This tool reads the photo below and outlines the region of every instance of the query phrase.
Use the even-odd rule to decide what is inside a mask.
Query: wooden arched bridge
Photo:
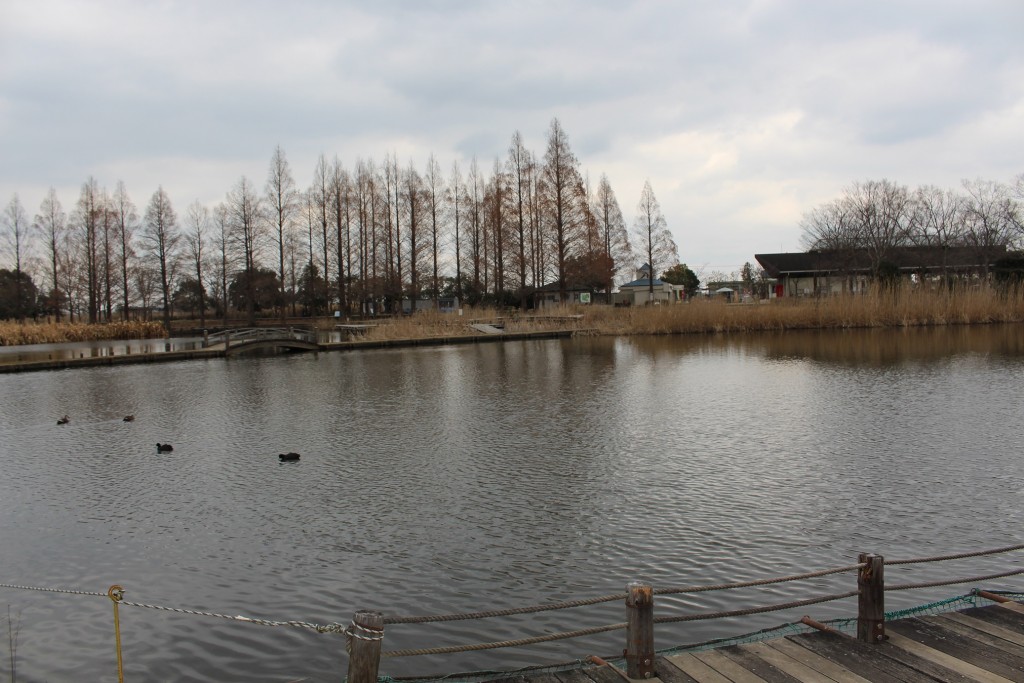
[[[204,336],[204,348],[223,349],[226,356],[261,350],[281,350],[298,352],[319,351],[322,347],[318,344],[316,331],[299,328],[267,327],[229,329]]]

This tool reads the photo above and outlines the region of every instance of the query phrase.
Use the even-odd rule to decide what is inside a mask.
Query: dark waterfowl
[[[291,452],[287,453],[278,454],[281,461],[298,461],[301,457],[299,453]]]
[[[124,422],[132,422],[136,419],[134,415],[126,415],[123,419]]]
[[[62,418],[58,419],[56,424],[59,425],[64,425],[68,423],[69,421],[69,416],[65,414]]]
[[[174,447],[170,444],[165,444],[157,443],[157,452],[172,452]]]

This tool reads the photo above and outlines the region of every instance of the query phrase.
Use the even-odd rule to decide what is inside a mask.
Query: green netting
[[[817,630],[799,622],[793,622],[733,637],[721,638],[688,645],[684,645],[658,651],[658,655],[668,655],[726,647],[811,632]],[[918,616],[941,614],[993,603],[984,598],[973,592],[901,610],[886,611],[885,620],[890,621]],[[821,622],[835,630],[850,634],[856,634],[857,619],[854,617],[833,619]],[[1005,591],[989,591],[1014,600],[1020,600],[1024,594]]]
[[[426,683],[434,681],[444,681],[448,683],[479,683],[500,678],[523,676],[529,674],[551,673],[592,666],[589,661],[577,660],[560,664],[534,666],[511,670],[477,671],[431,677],[407,677],[395,678],[384,676],[378,677],[378,683]],[[799,622],[792,622],[737,636],[721,638],[658,650],[658,656],[667,656],[689,652],[696,652],[735,645],[739,645],[817,631],[813,628]],[[988,605],[991,601],[973,592],[966,594],[904,609],[885,612],[885,619],[889,621],[925,615],[934,615],[963,610],[972,607]],[[856,633],[857,619],[853,617],[832,619],[822,623],[835,630],[852,635]],[[1024,593],[1004,591],[989,591],[1016,601],[1024,600]],[[606,661],[620,668],[625,668],[626,664],[623,657],[606,657]]]

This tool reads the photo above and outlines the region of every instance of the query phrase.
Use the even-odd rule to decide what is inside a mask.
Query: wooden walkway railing
[[[9,588],[110,598],[115,604],[115,626],[118,607],[139,607],[265,626],[306,629],[321,633],[344,634],[349,655],[348,683],[376,683],[382,658],[440,654],[522,646],[619,630],[625,631],[625,672],[593,657],[591,661],[601,665],[602,675],[558,672],[557,677],[542,674],[528,683],[609,683],[601,680],[604,674],[641,680],[659,675],[667,683],[679,683],[705,680],[722,683],[718,673],[705,679],[663,668],[664,659],[655,650],[656,625],[662,624],[736,617],[803,607],[851,597],[858,597],[856,638],[842,636],[853,653],[892,642],[914,649],[906,640],[907,629],[917,626],[900,626],[895,638],[888,638],[885,605],[886,592],[985,582],[1024,574],[1020,561],[1011,563],[1006,570],[988,574],[915,583],[885,584],[885,566],[932,563],[1008,553],[1024,549],[1024,544],[1002,548],[886,562],[882,556],[866,553],[860,555],[856,564],[792,575],[729,583],[657,588],[640,582],[631,582],[623,593],[521,607],[466,613],[427,615],[386,615],[374,610],[357,610],[348,626],[340,623],[318,624],[295,620],[279,621],[125,601],[125,589],[116,585],[105,593],[0,583],[0,588]],[[480,619],[567,609],[622,601],[626,609],[626,621],[606,625],[505,641],[409,650],[384,650],[385,627]],[[814,596],[785,603],[708,613],[689,613],[654,616],[656,596],[702,593],[807,580],[847,573],[856,573],[856,586],[845,592]],[[835,631],[804,616],[801,623],[835,637]],[[1024,681],[1024,636],[1020,636],[1021,676],[1007,680]],[[972,594],[997,602],[1006,601],[997,594],[976,590]],[[740,660],[751,655],[748,649],[734,654]],[[1024,607],[1012,603],[1011,608],[1020,612],[1024,624]],[[701,665],[684,656],[687,665],[699,669]],[[1006,677],[980,678],[1001,683]],[[778,656],[770,646],[762,654]],[[514,676],[516,683],[526,683],[522,676]],[[552,669],[573,664],[538,667]],[[756,677],[741,680],[769,680]],[[884,676],[877,680],[892,681]]]
[[[858,600],[857,639],[861,643],[878,644],[886,641],[885,592],[980,582],[1024,574],[1024,569],[1015,569],[992,574],[910,584],[886,585],[884,579],[885,559],[879,555],[863,552],[854,565],[789,576],[728,584],[703,585],[657,589],[644,583],[634,582],[628,585],[625,593],[582,600],[495,611],[427,616],[387,616],[375,611],[362,610],[356,613],[348,632],[350,653],[348,683],[376,683],[382,657],[414,656],[520,646],[617,630],[626,630],[625,644],[626,676],[632,680],[656,677],[655,625],[758,614],[807,606],[856,596]],[[627,620],[617,624],[507,641],[415,650],[384,651],[382,647],[385,625],[438,622],[495,617],[577,607],[620,600],[625,600]],[[857,572],[856,590],[766,606],[704,614],[654,617],[654,599],[656,595],[695,593],[792,582],[847,572]],[[1001,548],[949,555],[889,561],[888,565],[905,565],[938,562],[1005,553],[1024,549],[1024,544]]]

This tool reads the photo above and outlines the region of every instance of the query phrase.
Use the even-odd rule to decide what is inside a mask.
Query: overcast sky
[[[853,181],[886,178],[908,185],[932,184],[953,189],[966,177],[1008,182],[1024,171],[1024,8],[1022,0],[790,2],[769,0],[632,2],[604,0],[345,2],[333,1],[94,1],[0,0],[0,198],[5,206],[17,192],[31,220],[50,185],[70,213],[88,176],[110,189],[121,179],[141,211],[161,184],[181,216],[195,199],[214,206],[243,175],[263,187],[273,148],[282,145],[300,187],[308,187],[318,155],[337,156],[350,170],[358,157],[382,160],[386,153],[421,168],[431,152],[446,170],[475,158],[488,173],[518,129],[531,149],[541,156],[551,119],[557,117],[592,184],[606,173],[631,226],[645,178],[650,180],[683,259],[697,271],[736,271],[757,252],[799,251],[799,220],[807,210],[835,197]]]

